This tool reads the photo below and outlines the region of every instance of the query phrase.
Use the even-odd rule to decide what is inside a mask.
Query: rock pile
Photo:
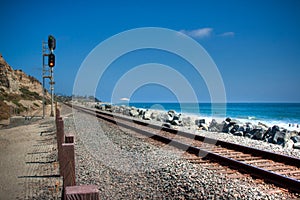
[[[282,145],[283,147],[300,149],[300,133],[296,131],[290,131],[275,125],[271,127],[259,122],[257,126],[249,122],[245,123],[242,123],[236,120],[234,120],[228,117],[223,122],[219,123],[214,119],[208,124],[205,119],[195,119],[194,122],[190,116],[184,116],[175,112],[174,110],[171,110],[166,113],[162,111],[143,109],[132,107],[121,105],[123,106],[118,106],[107,104],[103,104],[94,106],[98,109],[115,113],[123,114],[123,115],[145,120],[151,120],[163,123],[163,126],[172,128],[178,126],[190,127],[195,127],[199,130],[203,130],[213,132],[221,132],[231,134],[237,136],[241,136],[250,138],[255,140],[259,140],[275,144]]]
[[[209,131],[218,132],[229,133],[238,136],[242,136],[257,140],[263,140],[263,141],[275,144],[283,145],[283,147],[290,147],[299,148],[300,143],[300,136],[298,132],[294,131],[288,131],[287,129],[281,128],[275,124],[273,127],[269,127],[262,123],[258,123],[258,125],[254,125],[249,123],[242,124],[229,118],[221,123],[217,123],[214,119],[210,124]]]

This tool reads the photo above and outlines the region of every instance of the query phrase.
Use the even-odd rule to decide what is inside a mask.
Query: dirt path
[[[57,176],[58,172],[58,168],[56,160],[56,145],[54,125],[54,118],[47,118],[32,124],[5,129],[0,129],[0,187],[0,199],[32,199],[32,197],[41,197],[41,195],[45,197],[45,193],[51,193],[52,184],[59,186],[60,184]]]

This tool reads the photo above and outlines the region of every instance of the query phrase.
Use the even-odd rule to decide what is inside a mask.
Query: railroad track
[[[117,125],[134,131],[156,140],[175,147],[202,158],[206,160],[210,160],[235,169],[243,173],[246,173],[264,180],[264,181],[269,182],[293,192],[300,193],[300,159],[267,151],[257,149],[245,146],[213,139],[196,135],[194,134],[156,125],[150,124],[144,121],[115,114],[94,109],[90,109],[68,104],[66,104],[77,110],[94,115],[99,118],[108,121]],[[194,158],[191,158],[197,162],[202,162]]]

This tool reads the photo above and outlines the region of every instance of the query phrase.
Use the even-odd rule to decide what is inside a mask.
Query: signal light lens
[[[48,59],[48,63],[49,67],[54,67],[55,65],[55,56],[52,52],[50,55],[49,53]]]

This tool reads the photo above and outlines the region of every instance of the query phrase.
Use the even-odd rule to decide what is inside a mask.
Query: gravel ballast
[[[207,169],[200,165],[191,163],[172,151],[167,146],[158,146],[145,142],[146,138],[137,138],[127,131],[120,129],[116,126],[103,121],[98,122],[93,116],[85,114],[76,111],[74,114],[64,118],[65,122],[65,131],[71,132],[75,132],[76,174],[77,184],[94,184],[98,186],[101,199],[283,199],[292,198],[296,196],[286,193],[277,193],[269,194],[270,185],[255,182],[251,177],[240,179],[229,178],[224,174],[217,173],[216,171]],[[231,137],[235,139],[238,137],[227,135]],[[206,134],[201,132],[201,135]],[[75,115],[75,121],[73,117]]]

